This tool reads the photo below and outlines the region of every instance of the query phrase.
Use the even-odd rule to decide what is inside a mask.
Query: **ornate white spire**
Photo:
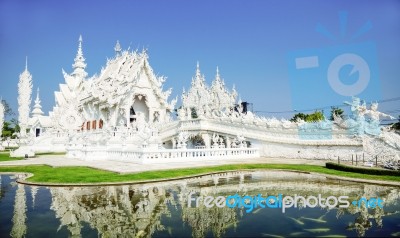
[[[206,85],[204,76],[202,75],[201,75],[199,63],[198,61],[197,63],[195,76],[192,79],[191,86],[190,90],[186,93],[183,93],[182,98],[182,103],[184,108],[195,108],[200,113],[204,112],[203,111],[199,109],[205,108],[208,103],[209,98],[210,98],[208,86]]]
[[[120,55],[122,50],[120,44],[118,40],[117,41],[117,42],[114,48],[116,55],[119,56]]]
[[[18,89],[18,103],[19,105],[18,110],[19,115],[18,122],[19,120],[21,131],[20,129],[21,137],[27,136],[26,135],[26,130],[28,123],[31,102],[32,86],[32,75],[28,72],[27,62],[26,65],[24,72],[20,74],[19,78]]]
[[[37,96],[35,102],[34,108],[32,112],[32,117],[37,117],[43,115],[44,115],[44,114],[41,108],[43,107],[39,104],[41,103],[39,96],[39,87],[37,90]]]
[[[88,74],[87,73],[85,70],[86,66],[85,59],[83,55],[82,46],[82,36],[80,35],[79,39],[79,43],[78,50],[76,56],[74,60],[74,64],[72,65],[74,70],[72,74],[72,76],[78,77],[81,79],[82,79],[86,78]]]
[[[216,83],[220,85],[218,86],[224,87],[224,83],[221,78],[220,75],[218,65],[216,71],[216,76],[214,82],[212,84],[214,85]]]
[[[205,86],[205,80],[204,76],[201,75],[200,68],[198,60],[197,62],[196,73],[194,78],[192,80],[192,86],[196,85],[199,86]]]
[[[0,138],[2,134],[2,130],[4,122],[4,106],[1,99],[0,100]],[[1,149],[1,144],[0,147]]]
[[[235,103],[236,99],[236,94],[234,90],[233,89],[231,94],[225,87],[225,84],[219,73],[219,68],[217,67],[216,71],[216,75],[214,81],[212,82],[211,89],[210,87],[211,93],[212,109],[219,111],[223,111],[224,109],[228,109],[232,107]]]

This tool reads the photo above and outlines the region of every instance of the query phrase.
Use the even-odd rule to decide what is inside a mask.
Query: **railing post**
[[[340,164],[340,157],[338,155],[338,164]]]
[[[353,164],[354,154],[352,154],[352,166]]]

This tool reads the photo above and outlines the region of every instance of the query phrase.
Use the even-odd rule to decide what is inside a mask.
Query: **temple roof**
[[[161,104],[168,105],[167,99],[172,90],[162,91],[162,86],[165,81],[165,77],[158,77],[154,75],[153,71],[148,62],[148,56],[145,51],[139,52],[123,51],[115,55],[113,59],[108,60],[106,66],[101,70],[100,75],[85,82],[85,90],[81,96],[81,100],[95,100],[109,105],[110,106],[119,104],[124,100],[129,90],[135,90],[135,88],[145,88],[152,89]]]
[[[40,115],[29,119],[28,125],[31,126],[37,125],[38,126],[44,128],[48,128],[53,126],[53,123],[50,117],[51,116],[46,116]]]

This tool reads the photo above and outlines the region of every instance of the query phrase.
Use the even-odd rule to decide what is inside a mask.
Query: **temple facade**
[[[345,120],[337,116],[334,121],[325,120],[311,123],[281,119],[260,117],[244,109],[235,87],[228,90],[217,67],[215,78],[209,87],[198,63],[192,81],[190,89],[182,91],[180,107],[176,105],[179,98],[169,99],[172,89],[163,90],[166,77],[155,75],[149,61],[147,52],[123,50],[118,42],[115,47],[115,56],[107,61],[99,74],[89,77],[83,52],[81,36],[70,75],[63,70],[64,81],[55,93],[55,105],[47,117],[40,108],[39,90],[31,112],[32,77],[26,65],[25,71],[20,75],[19,90],[19,106],[20,120],[29,133],[21,133],[21,147],[12,153],[13,156],[33,156],[35,152],[67,152],[68,157],[89,160],[111,159],[143,163],[178,162],[192,160],[241,159],[263,156],[287,158],[329,159],[350,159],[352,155],[361,156],[367,154],[369,159],[384,155],[388,159],[400,159],[400,136],[386,128],[380,126],[380,117],[389,116],[377,110],[378,105],[374,104],[369,108],[356,97],[348,104],[351,108],[352,115]]]

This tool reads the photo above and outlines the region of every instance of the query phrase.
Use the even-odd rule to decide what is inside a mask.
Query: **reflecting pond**
[[[131,185],[75,187],[43,187],[22,185],[15,182],[18,175],[0,175],[0,237],[236,237],[254,237],[323,236],[327,237],[364,236],[400,236],[400,187],[390,186],[382,186],[329,179],[323,176],[292,172],[272,171],[264,171],[248,172],[238,172],[224,173],[173,181]],[[247,213],[248,201],[242,206],[233,208],[216,203],[210,208],[205,205],[206,196],[224,197],[233,204],[232,194],[238,197],[277,196],[287,196],[322,197],[327,198],[331,196],[347,196],[350,203],[361,198],[381,198],[384,206],[366,207],[363,202],[360,206],[351,204],[347,207],[340,207],[331,201],[330,206],[312,208],[300,199],[297,207],[287,208],[283,214],[281,207],[276,209],[264,205],[265,209],[260,205]],[[196,208],[196,201],[199,196],[203,198]],[[269,198],[269,205],[278,204]]]

